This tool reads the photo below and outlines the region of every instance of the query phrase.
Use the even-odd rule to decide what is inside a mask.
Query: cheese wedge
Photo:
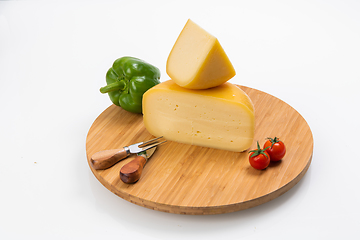
[[[218,86],[235,76],[235,70],[225,52],[217,39],[189,19],[179,36],[170,53],[167,60],[166,70],[169,77],[180,86],[191,89],[205,89]]]
[[[243,151],[249,148],[253,141],[254,136],[255,122],[254,107],[249,97],[238,87],[230,83],[225,83],[217,87],[205,90],[192,90],[180,87],[174,81],[171,80],[161,83],[146,91],[143,97],[143,119],[146,129],[153,135],[157,137],[162,136],[168,140],[187,144],[239,152]]]

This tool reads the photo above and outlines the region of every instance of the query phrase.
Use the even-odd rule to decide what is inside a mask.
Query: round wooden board
[[[286,103],[275,97],[264,92],[243,86],[239,86],[253,101],[256,113],[255,118],[256,124],[255,137],[251,149],[255,149],[257,140],[262,147],[266,137],[278,137],[286,144],[287,152],[283,160],[272,164],[265,170],[256,170],[249,165],[248,156],[248,151],[240,153],[195,146],[173,142],[168,142],[158,147],[145,166],[140,180],[134,184],[125,184],[120,180],[119,173],[121,167],[136,156],[131,156],[106,170],[97,170],[93,169],[89,160],[93,153],[103,150],[123,147],[153,138],[144,126],[141,114],[134,114],[112,105],[99,115],[92,125],[88,133],[86,141],[86,148],[88,163],[95,177],[109,190],[127,201],[152,209],[171,213],[201,215],[206,214],[217,214],[238,211],[265,203],[281,195],[293,187],[304,176],[311,162],[313,149],[313,139],[311,131],[307,123],[299,113]]]

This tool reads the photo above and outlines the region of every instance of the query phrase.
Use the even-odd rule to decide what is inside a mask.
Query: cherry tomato
[[[266,151],[266,150],[261,149],[259,144],[257,141],[257,149],[255,150],[249,151],[250,155],[249,156],[249,161],[250,165],[256,169],[262,170],[263,169],[267,168],[270,163],[270,157]]]
[[[265,143],[263,148],[267,150],[265,151],[269,154],[271,161],[277,161],[281,160],[285,156],[286,150],[285,144],[276,137],[274,139],[270,138],[266,138],[268,139]]]

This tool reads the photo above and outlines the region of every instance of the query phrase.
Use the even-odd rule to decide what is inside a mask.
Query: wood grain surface
[[[254,104],[256,113],[255,118],[256,124],[255,137],[251,149],[256,148],[256,141],[263,145],[266,137],[278,137],[286,144],[287,152],[283,160],[272,164],[265,170],[256,170],[249,165],[248,156],[248,151],[240,153],[188,145],[169,141],[159,147],[145,165],[140,180],[134,184],[125,184],[120,179],[119,172],[122,166],[136,156],[130,156],[107,170],[95,170],[92,166],[90,160],[92,154],[102,150],[117,148],[154,138],[143,126],[142,115],[130,113],[116,106],[112,105],[99,115],[92,125],[87,135],[86,144],[87,159],[91,170],[97,179],[109,190],[124,199],[141,206],[156,210],[170,213],[199,215],[204,214],[218,214],[232,212],[254,207],[267,202],[281,195],[293,187],[305,174],[311,163],[313,148],[313,138],[310,128],[302,116],[288,104],[271,95],[255,89],[238,86],[248,94]]]

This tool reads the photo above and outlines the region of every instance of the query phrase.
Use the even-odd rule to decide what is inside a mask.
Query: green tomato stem
[[[267,159],[269,157],[265,154],[265,150],[266,150],[270,147],[264,148],[266,149],[261,149],[261,148],[258,141],[257,142],[257,149],[255,150],[249,151],[250,154],[253,153],[255,154],[251,155],[251,157],[254,157],[262,154],[266,156]]]
[[[270,140],[271,144],[271,148],[273,148],[274,144],[278,142],[279,142],[279,138],[276,137],[273,139],[269,137],[266,139]]]

